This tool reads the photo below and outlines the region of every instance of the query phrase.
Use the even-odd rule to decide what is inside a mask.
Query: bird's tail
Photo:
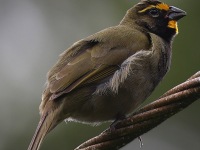
[[[47,133],[53,129],[56,125],[54,122],[53,118],[54,120],[54,117],[50,114],[52,113],[48,114],[50,113],[45,113],[47,114],[42,115],[39,123],[38,124],[37,128],[32,139],[30,144],[28,148],[28,150],[39,150],[41,144],[43,140]]]

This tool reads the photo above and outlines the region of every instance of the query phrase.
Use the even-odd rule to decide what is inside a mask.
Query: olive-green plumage
[[[119,25],[105,29],[75,43],[69,48],[61,54],[58,61],[49,72],[46,87],[43,93],[40,108],[41,119],[28,150],[38,150],[45,135],[49,132],[59,123],[65,119],[85,123],[100,123],[106,121],[113,121],[119,119],[120,117],[127,116],[137,108],[152,92],[165,75],[169,69],[171,61],[171,50],[173,38],[176,34],[178,30],[177,25],[177,21],[187,14],[185,12],[175,7],[167,5],[155,0],[144,0],[139,3],[127,11],[127,13]]]

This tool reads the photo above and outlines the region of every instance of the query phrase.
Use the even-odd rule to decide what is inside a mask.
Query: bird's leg
[[[125,115],[119,115],[119,113],[116,117],[115,121],[112,123],[111,124],[108,129],[107,129],[100,134],[109,133],[110,133],[116,130],[116,127],[117,123],[126,118]]]
[[[126,116],[121,114],[118,114],[116,117],[115,121],[110,125],[110,130],[111,132],[116,130],[116,127],[117,123],[126,118]]]

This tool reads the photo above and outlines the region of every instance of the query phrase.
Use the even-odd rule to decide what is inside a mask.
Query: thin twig
[[[106,130],[99,135],[85,142],[75,149],[76,150],[117,150],[124,146],[136,138],[147,132],[155,127],[170,117],[187,107],[195,101],[200,98],[200,71],[191,77],[185,82],[173,88],[164,94],[157,100],[145,106],[139,110],[129,117],[117,123],[114,131]]]

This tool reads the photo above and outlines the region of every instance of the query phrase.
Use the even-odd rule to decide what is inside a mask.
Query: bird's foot
[[[125,119],[127,117],[124,115],[117,115],[117,116],[114,122],[111,124],[109,130],[110,128],[110,132],[112,132],[116,130],[117,128],[117,124],[121,121]]]

